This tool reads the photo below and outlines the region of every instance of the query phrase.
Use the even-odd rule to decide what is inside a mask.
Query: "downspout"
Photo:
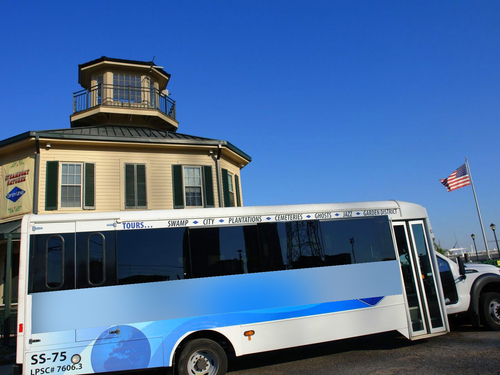
[[[215,159],[216,168],[217,188],[219,203],[219,207],[223,207],[223,201],[221,185],[221,180],[220,159],[221,155],[222,147],[220,143],[218,145],[217,155]]]
[[[39,175],[40,153],[40,148],[39,137],[37,134],[35,137],[35,166],[34,170],[33,203],[33,214],[37,214],[38,212],[38,195],[39,179]]]

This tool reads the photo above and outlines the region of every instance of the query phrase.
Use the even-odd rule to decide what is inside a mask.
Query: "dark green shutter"
[[[224,203],[224,207],[230,207],[230,199],[229,188],[229,184],[228,177],[229,179],[228,170],[226,169],[222,169],[222,177],[223,193]]]
[[[203,169],[204,176],[203,177],[204,190],[205,202],[205,207],[215,207],[214,196],[213,180],[212,171],[212,167],[210,166],[204,166]]]
[[[235,184],[237,205],[239,207],[241,207],[241,203],[240,190],[239,178],[238,175],[235,174],[234,176],[235,180]]]
[[[137,208],[147,208],[146,175],[146,166],[142,164],[136,164],[136,182]]]
[[[46,166],[46,173],[45,196],[45,210],[57,210],[58,206],[58,178],[59,174],[58,170],[59,162],[57,161],[47,161]]]
[[[173,165],[172,168],[173,199],[174,203],[174,209],[184,208],[184,199],[183,184],[183,180],[182,165]]]
[[[146,176],[146,165],[142,164],[125,164],[125,208],[147,208],[147,199]]]
[[[133,164],[126,164],[125,167],[125,208],[135,208],[135,173]]]
[[[85,163],[84,166],[84,209],[95,209],[95,163]]]

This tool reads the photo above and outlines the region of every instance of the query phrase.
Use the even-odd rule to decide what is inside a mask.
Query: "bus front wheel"
[[[484,325],[489,328],[496,331],[500,330],[500,293],[486,293],[481,296],[480,304],[484,321]]]
[[[178,375],[193,375],[197,374],[210,375],[225,375],[227,370],[227,357],[225,352],[219,344],[209,339],[194,339],[186,344],[182,350],[179,359],[177,369]]]

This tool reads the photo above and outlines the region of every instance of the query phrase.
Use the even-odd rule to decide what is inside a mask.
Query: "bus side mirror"
[[[466,278],[466,273],[464,261],[463,261],[462,257],[459,256],[457,259],[458,260],[459,272],[461,277],[465,280]]]

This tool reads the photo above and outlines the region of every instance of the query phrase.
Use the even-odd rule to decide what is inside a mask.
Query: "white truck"
[[[438,264],[445,300],[448,317],[454,317],[459,315],[468,314],[474,327],[481,325],[493,330],[500,331],[500,268],[490,265],[484,264],[466,263],[465,265],[461,257],[457,258],[457,263],[450,259],[436,252],[436,256]]]

